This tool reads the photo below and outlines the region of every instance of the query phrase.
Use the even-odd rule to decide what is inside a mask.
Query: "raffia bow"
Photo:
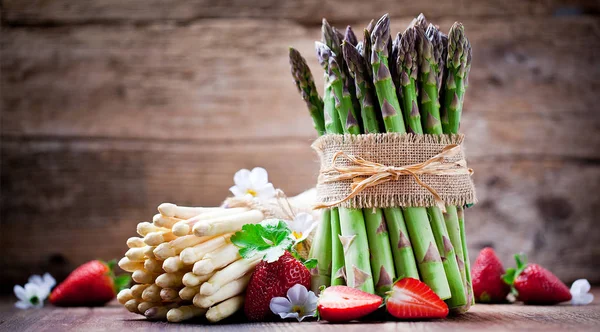
[[[401,175],[411,175],[419,185],[426,189],[433,195],[437,206],[444,212],[446,211],[444,202],[436,190],[421,180],[419,175],[445,175],[472,174],[473,170],[467,167],[466,160],[462,159],[455,162],[448,162],[447,159],[456,155],[461,151],[460,145],[455,144],[451,144],[444,147],[440,153],[432,157],[424,162],[405,166],[387,166],[382,164],[369,161],[357,156],[349,155],[342,151],[337,152],[333,157],[332,162],[333,166],[322,171],[319,177],[319,183],[327,183],[345,180],[352,180],[351,189],[351,193],[341,200],[333,202],[320,204],[315,207],[316,209],[333,207],[346,201],[357,195],[366,189],[393,180],[398,180]],[[335,162],[340,157],[344,157],[356,165],[346,166],[335,166]]]

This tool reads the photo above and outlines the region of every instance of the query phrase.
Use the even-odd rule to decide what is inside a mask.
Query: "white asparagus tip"
[[[177,206],[177,205],[170,203],[163,203],[158,206],[158,211],[163,215],[169,217],[174,217]]]
[[[206,313],[206,317],[208,321],[214,323],[222,320],[232,315],[236,312],[242,308],[244,301],[244,295],[240,295],[231,298],[217,305],[210,308]]]

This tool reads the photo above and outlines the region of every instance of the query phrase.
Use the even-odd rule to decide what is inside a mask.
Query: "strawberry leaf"
[[[248,224],[243,226],[241,231],[235,233],[231,238],[231,242],[240,248],[239,252],[242,257],[247,258],[251,258],[257,255],[261,255],[265,261],[269,263],[277,261],[285,252],[291,248],[295,241],[291,231],[285,222],[280,220],[270,219],[257,224]]]
[[[305,261],[303,263],[308,270],[309,268],[309,270],[317,266],[318,262],[318,260],[313,258]]]
[[[122,290],[128,287],[130,283],[131,279],[130,275],[126,274],[124,274],[114,278],[114,287],[117,293]]]

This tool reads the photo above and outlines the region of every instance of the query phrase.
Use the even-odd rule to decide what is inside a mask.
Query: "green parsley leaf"
[[[247,258],[251,258],[257,255],[261,255],[266,262],[270,263],[275,262],[283,255],[286,250],[290,250],[295,241],[291,231],[283,220],[270,219],[257,224],[248,224],[243,226],[241,231],[235,233],[231,238],[231,242],[240,248],[239,252],[242,257]]]
[[[303,263],[306,267],[306,268],[310,270],[311,269],[317,266],[318,262],[318,260],[314,258],[312,258],[303,262]]]

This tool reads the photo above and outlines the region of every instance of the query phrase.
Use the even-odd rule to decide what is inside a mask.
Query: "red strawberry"
[[[75,269],[65,280],[54,289],[50,295],[49,299],[52,304],[59,306],[97,306],[102,305],[113,299],[118,291],[129,283],[129,276],[125,275],[115,278],[112,269],[114,262],[107,264],[99,260],[95,260],[84,264]]]
[[[319,297],[318,306],[318,311],[321,319],[332,322],[341,322],[354,320],[365,316],[377,310],[384,300],[379,296],[361,291],[357,289],[345,286],[331,286],[322,291]]]
[[[247,318],[253,321],[259,321],[264,320],[272,314],[269,307],[271,299],[275,297],[285,297],[289,288],[297,284],[303,285],[309,290],[311,278],[310,271],[287,251],[272,264],[262,260],[257,266],[246,290],[245,304],[244,309]]]
[[[479,254],[472,268],[472,281],[473,289],[476,301],[482,303],[495,303],[504,302],[510,290],[510,286],[505,283],[502,278],[505,272],[503,265],[492,248],[486,247]]]
[[[518,300],[522,301],[527,304],[539,304],[548,305],[568,301],[572,298],[569,288],[553,274],[544,268],[536,264],[527,264],[526,255],[515,255],[517,265],[516,269],[508,269],[503,278],[506,283],[512,286]]]
[[[387,311],[396,318],[405,319],[438,318],[444,318],[448,315],[449,311],[447,304],[424,283],[414,278],[404,278],[394,284],[386,303]]]

